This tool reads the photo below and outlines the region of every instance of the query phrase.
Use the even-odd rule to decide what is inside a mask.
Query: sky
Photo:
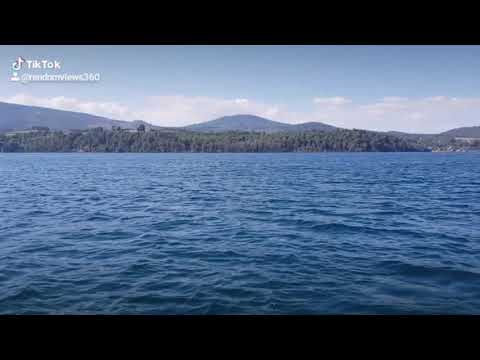
[[[143,120],[161,126],[181,126],[210,120],[225,115],[252,114],[287,123],[317,121],[346,128],[432,133],[448,130],[455,127],[480,125],[480,46],[265,46],[122,46],[14,46],[2,45],[0,49],[0,76],[4,79],[0,89],[0,101],[83,112],[123,120]],[[26,60],[58,60],[62,68],[55,70],[21,69],[20,73],[43,74],[67,74],[99,73],[100,79],[96,82],[39,82],[24,84],[12,81],[12,63],[20,56]]]

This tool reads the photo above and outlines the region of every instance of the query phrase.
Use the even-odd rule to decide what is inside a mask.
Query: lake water
[[[354,153],[295,154],[0,154],[0,314],[294,314],[395,314],[480,313],[480,153]]]

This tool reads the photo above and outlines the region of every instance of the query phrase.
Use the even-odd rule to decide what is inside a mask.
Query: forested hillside
[[[419,145],[413,141],[385,134],[361,130],[337,130],[332,132],[312,131],[297,133],[263,133],[241,132],[203,133],[187,131],[168,132],[160,130],[141,131],[107,130],[100,128],[66,133],[57,131],[41,131],[0,135],[0,152],[7,152],[356,152],[365,151],[369,152],[388,151],[427,151],[425,147]]]

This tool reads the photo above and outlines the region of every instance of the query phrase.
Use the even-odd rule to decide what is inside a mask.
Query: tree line
[[[64,132],[58,131],[41,131],[4,135],[0,135],[0,152],[7,152],[214,152],[365,152],[386,152],[427,151],[427,149],[416,142],[385,134],[363,130],[339,130],[331,132],[309,131],[298,133],[281,132],[277,133],[259,133],[234,131],[219,133],[204,133],[185,131],[146,130],[142,128],[137,131],[124,131],[120,129],[107,130],[102,128],[96,128],[88,130]]]

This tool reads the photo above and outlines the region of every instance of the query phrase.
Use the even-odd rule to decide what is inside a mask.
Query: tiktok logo
[[[20,81],[20,79],[17,71],[21,70],[22,67],[25,62],[25,59],[21,57],[18,57],[16,61],[12,63],[12,71],[13,69],[12,75],[10,79],[11,81],[16,82]]]
[[[23,64],[25,63],[25,59],[21,58],[23,57],[18,57],[16,61],[12,63],[12,69],[15,71],[17,71],[21,69]]]

